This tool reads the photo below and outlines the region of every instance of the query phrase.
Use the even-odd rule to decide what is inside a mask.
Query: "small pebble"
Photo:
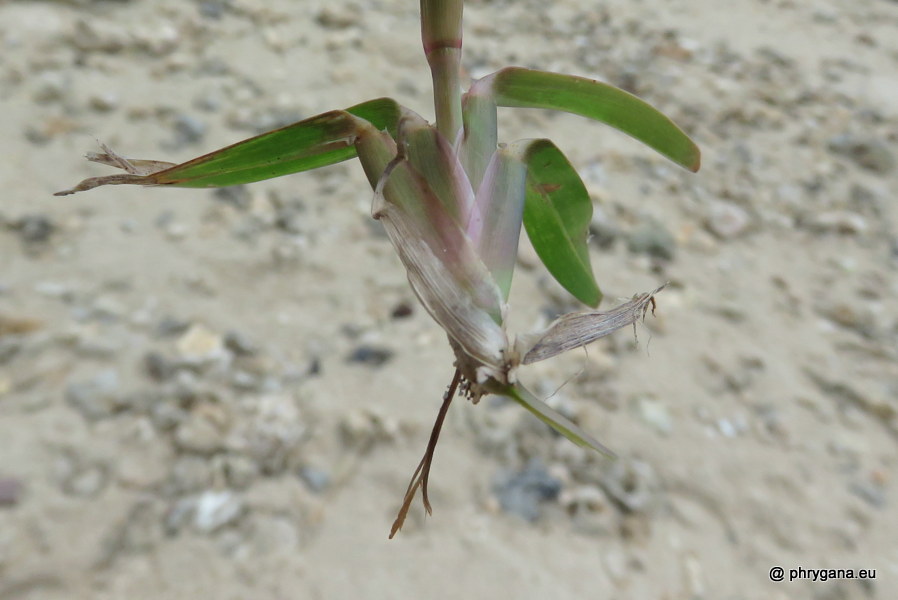
[[[665,402],[645,397],[640,397],[635,402],[635,409],[637,414],[646,424],[659,433],[663,435],[669,435],[674,427],[667,406]]]
[[[299,472],[299,476],[310,490],[315,493],[320,493],[324,491],[330,483],[330,475],[325,471],[316,467],[306,465],[300,468]]]
[[[210,533],[237,520],[243,512],[244,508],[242,501],[231,491],[206,491],[196,498],[194,506],[195,513],[193,522],[197,530],[204,533]]]
[[[388,442],[395,441],[403,428],[398,420],[385,418],[371,410],[354,409],[347,412],[341,419],[339,425],[340,432],[346,444],[367,448],[374,442]]]
[[[242,333],[233,330],[226,333],[224,339],[225,347],[239,356],[251,356],[257,353],[260,348]]]
[[[73,299],[75,294],[71,287],[63,283],[52,281],[42,281],[35,284],[34,288],[35,292],[46,297],[59,299],[65,302],[69,302]]]
[[[842,302],[826,300],[822,300],[820,305],[816,309],[820,315],[842,327],[853,330],[865,337],[874,338],[877,330],[877,319],[874,313],[863,305],[856,302]]]
[[[190,325],[188,321],[171,317],[165,317],[160,321],[156,327],[157,333],[161,336],[167,336],[180,335],[189,329]]]
[[[630,231],[627,237],[628,249],[632,252],[638,254],[645,254],[658,258],[669,260],[673,258],[676,252],[676,240],[667,227],[657,221],[649,220]]]
[[[222,465],[229,486],[238,489],[247,489],[252,483],[260,474],[260,469],[258,464],[247,456],[236,454],[227,454],[223,459]]]
[[[361,14],[359,11],[352,10],[348,8],[339,9],[331,6],[327,6],[316,15],[316,21],[322,26],[328,29],[345,29],[358,24]]]
[[[738,433],[736,428],[732,422],[728,419],[724,418],[720,418],[717,422],[718,429],[724,437],[731,438],[735,437]]]
[[[731,239],[737,237],[746,231],[750,224],[750,217],[747,211],[739,205],[727,202],[716,202],[711,205],[707,220],[707,226],[710,231],[721,239]]]
[[[178,448],[184,451],[207,455],[214,453],[223,448],[224,436],[217,426],[208,419],[202,416],[194,414],[178,426],[175,435],[175,442]]]
[[[88,103],[91,109],[103,113],[110,112],[118,108],[121,102],[120,98],[115,92],[105,92],[90,96]]]
[[[292,234],[302,234],[307,229],[306,222],[308,218],[306,212],[305,204],[300,200],[295,199],[284,203],[277,207],[274,225],[279,229]]]
[[[308,425],[305,421],[296,401],[291,395],[281,394],[272,394],[256,399],[252,405],[254,412],[249,418],[241,419],[231,437],[232,445],[252,458],[264,473],[274,474],[295,466],[297,459],[297,451],[307,432]]]
[[[600,488],[592,485],[581,485],[570,489],[566,488],[561,491],[558,500],[572,518],[573,523],[578,533],[592,535],[607,535],[615,533],[618,522],[618,510],[611,504],[606,495]]]
[[[810,225],[811,229],[824,233],[830,233],[851,234],[856,235],[865,233],[870,229],[867,221],[862,215],[848,211],[829,211],[815,215],[811,220]]]
[[[206,124],[202,121],[192,116],[184,114],[179,114],[174,121],[175,138],[172,146],[178,147],[197,143],[202,140],[206,132]]]
[[[24,317],[13,317],[0,314],[0,338],[7,336],[15,336],[26,335],[38,330],[43,326],[42,322],[35,319]]]
[[[177,340],[176,347],[181,357],[188,361],[202,363],[221,359],[225,353],[224,337],[200,324],[194,324]]]
[[[405,301],[401,301],[392,309],[390,314],[391,318],[396,319],[401,319],[406,318],[412,315],[414,311],[413,306],[410,302]]]
[[[151,351],[144,356],[144,364],[147,374],[154,379],[161,382],[171,379],[175,374],[177,370],[177,364],[160,353]]]
[[[159,525],[161,504],[145,497],[137,500],[128,512],[126,518],[118,522],[115,533],[108,538],[114,545],[106,550],[108,554],[108,561],[113,561],[118,555],[150,552],[160,541],[162,531]]]
[[[174,428],[187,419],[188,413],[174,402],[166,400],[159,400],[151,405],[150,412],[150,417],[151,421],[156,428],[161,431],[167,431]]]
[[[32,99],[39,104],[47,104],[59,101],[63,99],[70,93],[71,85],[71,81],[69,76],[63,73],[55,71],[46,71],[38,74],[35,78],[36,88],[32,95]]]
[[[246,185],[236,185],[217,189],[213,191],[213,196],[216,200],[234,207],[240,210],[248,210],[252,205],[252,195]]]
[[[169,476],[170,491],[175,494],[187,494],[196,492],[211,485],[213,477],[211,465],[207,459],[193,455],[183,455],[178,457],[172,466]]]
[[[858,166],[878,174],[887,174],[895,168],[896,162],[895,156],[889,146],[879,138],[867,135],[851,134],[841,134],[830,139],[828,146],[832,152],[845,156],[853,160]]]
[[[362,345],[353,350],[347,358],[348,362],[363,364],[372,367],[379,367],[390,361],[394,355],[393,351],[388,349],[369,345]]]
[[[142,30],[137,36],[132,36],[132,41],[135,46],[154,57],[159,57],[167,55],[176,50],[182,41],[182,36],[176,27],[169,23],[161,23],[150,28]]]
[[[62,490],[68,495],[85,498],[92,498],[97,496],[105,487],[108,480],[108,471],[104,466],[97,464],[89,464],[81,466],[72,465],[68,474],[63,478],[62,485]]]
[[[193,496],[180,499],[171,506],[165,515],[164,524],[164,529],[167,534],[174,535],[178,533],[182,530],[189,524],[195,512],[196,499]]]
[[[112,415],[119,404],[119,376],[115,370],[109,369],[100,372],[90,380],[69,385],[65,394],[67,402],[85,418],[89,420],[97,420],[106,418]]]
[[[30,244],[40,244],[49,241],[56,230],[56,226],[48,216],[36,214],[23,216],[13,224],[13,228],[17,230],[23,242]]]
[[[590,242],[603,249],[608,249],[612,247],[616,241],[621,235],[621,231],[619,227],[607,214],[601,207],[595,207],[589,227]]]
[[[516,515],[528,521],[534,521],[538,519],[541,513],[541,504],[554,500],[558,497],[562,487],[561,481],[551,475],[548,471],[539,461],[533,460],[524,469],[517,471],[502,470],[494,480],[493,489],[503,510],[508,513]]]
[[[0,506],[11,506],[17,504],[20,500],[23,487],[21,480],[10,478],[0,478]]]
[[[886,496],[884,488],[880,485],[870,482],[855,482],[849,486],[849,490],[854,494],[865,501],[872,506],[876,508],[883,508],[886,504]]]
[[[77,23],[72,39],[74,47],[86,53],[106,53],[111,54],[119,52],[127,46],[127,32],[111,21],[102,21],[98,19],[81,19]]]
[[[612,463],[610,468],[601,479],[601,484],[610,497],[619,503],[626,510],[633,513],[644,513],[650,510],[657,502],[657,478],[651,466],[644,462],[632,459],[620,458]]]
[[[221,18],[227,6],[227,0],[205,0],[199,3],[198,8],[199,12],[203,17],[216,20]]]

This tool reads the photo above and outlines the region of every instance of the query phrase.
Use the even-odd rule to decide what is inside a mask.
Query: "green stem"
[[[454,143],[462,124],[461,91],[459,70],[461,61],[463,0],[421,0],[422,40],[425,52],[432,74],[434,93],[434,102],[438,129],[450,143]]]
[[[437,128],[440,132],[450,143],[454,143],[462,121],[460,76],[459,78],[460,51],[453,48],[446,48],[433,51],[427,58],[432,71]]]

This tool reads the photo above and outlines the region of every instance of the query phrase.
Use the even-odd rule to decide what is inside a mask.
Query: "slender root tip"
[[[430,470],[442,426],[452,400],[461,381],[461,372],[457,369],[446,393],[443,397],[443,401],[433,427],[426,451],[413,474],[397,516],[391,528],[389,539],[393,539],[396,533],[401,530],[418,488],[422,489],[423,504],[428,515],[432,515],[432,509],[428,496],[427,489]]]

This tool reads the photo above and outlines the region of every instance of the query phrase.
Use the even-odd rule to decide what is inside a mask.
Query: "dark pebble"
[[[395,306],[391,312],[391,318],[396,319],[400,319],[410,317],[413,313],[413,306],[409,302],[403,301]]]
[[[21,340],[14,338],[0,338],[0,366],[11,361],[13,357],[21,351],[23,344]]]
[[[31,244],[38,244],[47,242],[56,230],[55,226],[49,218],[43,215],[26,215],[16,221],[13,226],[18,232],[24,242]]]
[[[68,404],[77,410],[85,418],[92,421],[107,418],[117,411],[119,405],[118,392],[119,384],[117,371],[109,369],[100,372],[91,380],[71,384],[67,387],[65,395]]]
[[[539,518],[541,504],[555,500],[561,491],[562,485],[559,480],[551,476],[542,464],[538,461],[532,460],[524,469],[517,471],[506,470],[499,473],[493,487],[502,508],[507,513],[514,514],[532,522]]]
[[[177,371],[176,365],[170,360],[158,352],[148,352],[144,358],[144,366],[147,373],[154,379],[158,381],[165,381],[171,379]]]
[[[655,257],[668,260],[674,257],[676,249],[676,241],[670,231],[662,224],[652,220],[639,225],[628,234],[628,249],[634,253],[643,253]]]
[[[648,511],[657,504],[657,483],[654,471],[648,464],[637,460],[619,459],[612,463],[609,469],[602,478],[600,484],[607,494],[629,513],[643,513]]]
[[[589,226],[590,242],[603,249],[608,249],[612,247],[621,234],[620,228],[603,212],[596,210],[591,221]]]
[[[875,508],[883,508],[886,503],[886,495],[883,487],[870,483],[862,482],[858,482],[849,486],[849,490],[857,496],[862,499]]]
[[[190,326],[190,322],[172,317],[164,317],[158,324],[156,329],[158,334],[162,336],[175,336],[184,333]]]
[[[881,140],[875,137],[851,134],[843,134],[830,138],[828,146],[830,151],[847,157],[854,161],[857,165],[867,170],[880,174],[886,174],[893,170],[896,164],[895,156],[887,145]]]
[[[241,333],[234,331],[229,331],[225,334],[224,341],[225,347],[239,356],[251,356],[257,354],[259,350],[258,346]]]
[[[202,140],[206,132],[206,124],[202,121],[189,115],[182,114],[175,117],[174,123],[175,137],[174,145],[179,146],[193,144]]]
[[[200,15],[206,18],[217,20],[221,18],[226,7],[226,3],[223,1],[204,1],[200,3],[198,7]]]
[[[21,497],[22,488],[23,488],[21,481],[10,478],[0,478],[0,506],[9,506],[17,504]]]
[[[214,190],[213,195],[215,199],[224,203],[232,206],[240,210],[246,210],[251,206],[252,200],[251,193],[245,185],[235,185]]]
[[[379,367],[391,360],[394,354],[392,350],[367,345],[363,345],[356,348],[346,359],[350,362],[359,363],[374,367]]]

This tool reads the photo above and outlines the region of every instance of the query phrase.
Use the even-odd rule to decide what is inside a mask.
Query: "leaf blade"
[[[156,174],[159,183],[187,187],[219,187],[253,182],[326,166],[354,158],[357,154],[351,139],[358,129],[353,120],[345,117],[346,113],[369,122],[377,129],[395,129],[400,107],[391,99],[381,98],[348,108],[344,111],[331,111],[238,143]]]
[[[614,452],[602,444],[578,426],[542,401],[526,388],[519,383],[514,385],[494,386],[489,392],[512,398],[537,418],[563,436],[577,445],[592,449],[612,459],[616,456]]]
[[[86,179],[70,190],[57,193],[63,195],[104,185],[127,184],[197,188],[223,187],[263,180],[334,164],[355,157],[357,153],[353,143],[361,122],[367,122],[379,130],[386,129],[395,135],[400,107],[393,99],[379,98],[343,110],[331,111],[239,142],[185,162],[144,175],[130,174]],[[158,162],[154,161],[131,161],[136,164]]]
[[[527,166],[527,187],[523,217],[523,224],[536,252],[548,270],[563,287],[580,301],[592,307],[598,306],[602,296],[591,267],[587,243],[592,212],[592,202],[582,181],[574,168],[554,143],[547,139],[517,141],[510,146],[522,157]]]
[[[700,150],[694,142],[669,118],[646,102],[623,90],[598,81],[575,76],[508,66],[477,82],[475,87],[490,86],[498,106],[549,109],[569,112],[605,123],[642,142],[688,170],[698,171],[701,161]]]

